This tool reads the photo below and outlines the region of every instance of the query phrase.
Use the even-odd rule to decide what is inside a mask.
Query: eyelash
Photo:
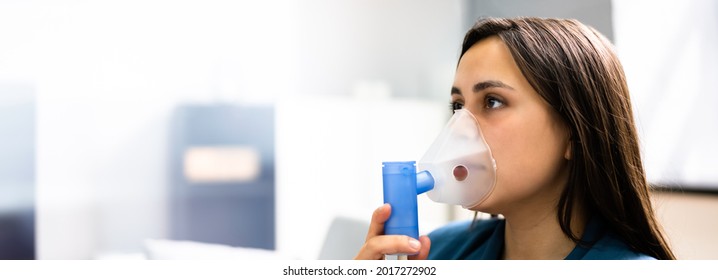
[[[505,105],[503,101],[498,98],[491,96],[487,96],[485,100],[488,109],[497,109],[503,107]],[[491,101],[494,101],[500,103],[501,105],[497,108],[488,107],[488,103]]]
[[[506,105],[504,103],[502,100],[492,96],[486,96],[485,99],[485,104],[484,108],[487,109],[492,109],[490,110],[498,109]],[[462,109],[464,105],[456,101],[451,101],[453,102],[450,102],[449,106],[452,111],[452,112],[456,110]],[[496,102],[500,103],[499,107],[495,108],[489,106],[489,102]]]
[[[453,101],[451,103],[450,101],[449,107],[451,110],[453,112],[462,108],[463,106],[463,105],[457,102]]]

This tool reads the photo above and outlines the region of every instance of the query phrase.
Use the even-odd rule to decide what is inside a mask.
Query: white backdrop
[[[649,180],[653,183],[679,185],[686,187],[718,189],[718,109],[718,53],[718,2],[707,0],[677,1],[614,1],[614,15],[615,43],[627,76],[640,133],[645,166]]]

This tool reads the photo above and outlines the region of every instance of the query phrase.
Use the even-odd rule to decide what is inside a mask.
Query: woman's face
[[[495,35],[479,41],[465,53],[459,62],[451,95],[455,109],[462,108],[468,109],[477,119],[485,139],[489,146],[496,161],[497,173],[495,189],[487,199],[472,209],[495,214],[503,214],[533,204],[557,201],[561,191],[564,187],[568,177],[567,160],[570,156],[568,131],[558,115],[532,87],[523,75],[513,59],[507,46]]]

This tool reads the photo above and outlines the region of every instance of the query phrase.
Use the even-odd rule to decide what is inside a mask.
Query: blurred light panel
[[[256,148],[249,147],[193,147],[186,150],[184,157],[184,174],[188,181],[196,183],[227,182],[243,182],[255,180],[260,175],[260,155]]]

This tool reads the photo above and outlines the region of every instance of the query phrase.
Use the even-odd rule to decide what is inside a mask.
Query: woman
[[[451,93],[453,109],[468,109],[476,119],[497,163],[495,188],[489,197],[470,210],[501,215],[505,218],[450,224],[416,240],[406,236],[383,235],[383,225],[390,215],[391,207],[385,204],[374,212],[365,244],[357,255],[356,259],[381,259],[386,254],[409,254],[411,259],[675,259],[654,214],[649,197],[649,188],[644,173],[625,75],[609,41],[595,30],[574,20],[528,18],[502,19],[490,18],[480,21],[466,34]]]

